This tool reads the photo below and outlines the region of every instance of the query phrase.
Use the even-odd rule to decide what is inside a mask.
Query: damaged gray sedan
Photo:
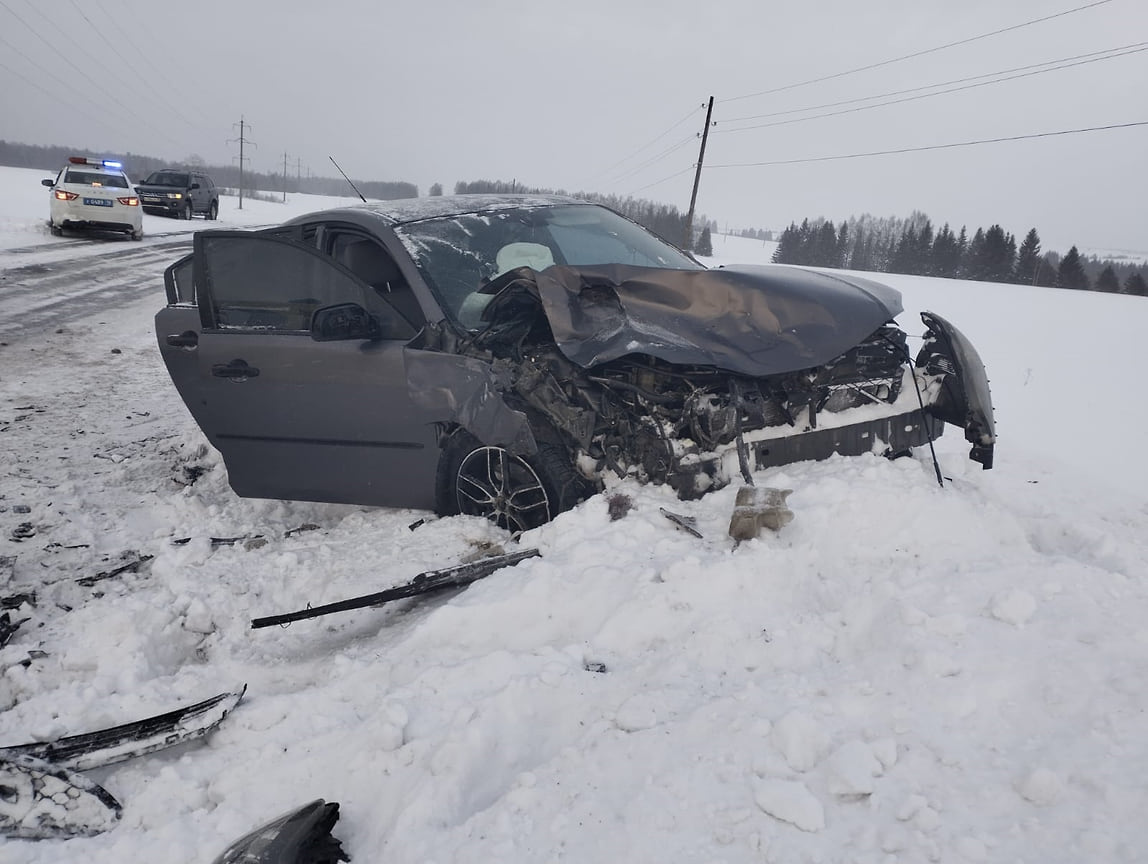
[[[755,469],[841,454],[901,454],[934,440],[948,422],[964,430],[972,459],[991,468],[995,435],[987,379],[977,351],[955,327],[936,314],[924,313],[925,340],[914,359],[894,318],[903,310],[898,292],[864,278],[778,266],[705,268],[683,252],[608,209],[565,197],[450,196],[357,206],[314,213],[262,232],[208,231],[195,234],[193,253],[166,270],[167,306],[156,315],[156,333],[167,368],[188,409],[225,461],[231,486],[241,496],[407,507],[486,516],[511,531],[536,527],[599,490],[607,473],[670,485],[682,498],[695,498]]]

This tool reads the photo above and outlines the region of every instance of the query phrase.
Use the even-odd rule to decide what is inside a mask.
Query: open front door
[[[323,252],[281,234],[220,231],[195,235],[194,268],[199,330],[189,325],[189,313],[172,306],[157,316],[157,337],[178,389],[212,444],[222,453],[233,489],[243,496],[430,508],[433,504],[434,475],[438,454],[432,422],[410,401],[402,349],[416,331],[387,301]],[[315,342],[310,331],[311,316],[318,308],[350,303],[363,307],[378,322],[382,338]]]

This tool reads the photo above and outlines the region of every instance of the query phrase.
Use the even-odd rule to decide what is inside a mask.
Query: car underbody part
[[[487,576],[500,569],[540,555],[539,549],[531,548],[511,553],[491,556],[440,570],[430,571],[419,574],[406,584],[382,591],[325,605],[287,613],[254,619],[251,624],[252,629],[281,625],[334,613],[379,605],[393,600],[415,596],[446,588],[464,586]]]
[[[100,785],[69,769],[28,755],[0,756],[0,836],[24,839],[47,839],[97,835],[115,826],[122,815],[122,805]]]
[[[331,832],[339,817],[339,804],[318,799],[285,814],[263,825],[236,841],[214,860],[213,864],[335,864],[352,860],[342,849],[340,841],[332,836]]]

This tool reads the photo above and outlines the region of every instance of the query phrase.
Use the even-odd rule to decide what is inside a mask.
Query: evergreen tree
[[[1148,283],[1139,271],[1135,271],[1129,275],[1123,287],[1123,293],[1136,296],[1148,296]]]
[[[1040,287],[1056,287],[1058,280],[1059,257],[1052,251],[1038,258],[1032,285]]]
[[[800,255],[800,236],[798,226],[792,222],[782,233],[777,246],[771,258],[772,263],[789,264],[796,264]]]
[[[934,275],[946,278],[956,278],[959,272],[961,261],[961,249],[957,238],[952,232],[949,224],[945,223],[934,239],[930,255],[930,272]]]
[[[702,256],[709,257],[713,256],[712,238],[710,226],[706,225],[703,229],[695,244],[694,250],[695,254]]]
[[[840,260],[838,254],[838,238],[833,223],[827,220],[820,225],[812,239],[811,259],[809,263],[815,266],[831,268],[840,268]]]
[[[1107,266],[1100,273],[1095,284],[1095,290],[1108,293],[1118,293],[1120,290],[1119,280],[1111,266]]]
[[[1088,278],[1083,268],[1077,247],[1072,246],[1069,251],[1059,263],[1057,287],[1076,290],[1089,290],[1090,286]]]
[[[850,241],[848,223],[843,220],[837,232],[837,243],[836,258],[838,267],[847,268],[850,264]]]
[[[1036,284],[1037,271],[1040,261],[1040,240],[1036,228],[1031,228],[1020,247],[1017,258],[1015,270],[1015,281],[1022,284],[1031,285]]]
[[[917,242],[913,252],[913,273],[923,275],[931,275],[933,271],[932,262],[932,247],[934,240],[933,226],[930,219],[926,218],[917,233]]]
[[[1015,247],[1015,238],[1005,233],[1001,226],[994,224],[984,233],[979,252],[974,261],[974,266],[979,274],[976,278],[986,281],[1001,282],[1011,281],[1014,267]]]
[[[430,196],[443,196],[443,188],[442,184],[436,182],[429,187],[428,194]]]
[[[968,246],[964,259],[963,277],[971,280],[983,281],[988,273],[985,264],[985,232],[979,226]]]

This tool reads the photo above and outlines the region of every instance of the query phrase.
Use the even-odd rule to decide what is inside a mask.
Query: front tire
[[[485,445],[460,428],[447,439],[439,462],[436,489],[436,509],[443,515],[472,515],[487,518],[506,530],[517,533],[539,527],[588,497],[595,490],[575,469],[565,448],[547,441],[538,440],[538,452],[528,456],[515,455],[503,447]]]
[[[181,212],[181,219],[185,221],[189,221],[192,219],[193,211],[193,207],[191,201],[187,201],[184,206]]]
[[[218,207],[219,209],[218,201],[212,201],[207,214],[206,215],[206,219],[212,221],[216,220],[218,216]]]

